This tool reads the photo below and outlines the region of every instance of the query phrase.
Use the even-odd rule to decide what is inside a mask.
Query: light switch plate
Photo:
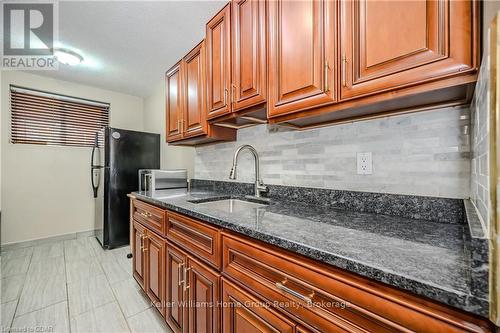
[[[360,153],[357,153],[357,174],[364,175],[368,175],[372,174],[372,153],[370,152],[364,152]]]

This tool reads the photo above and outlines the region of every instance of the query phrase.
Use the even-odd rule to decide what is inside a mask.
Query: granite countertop
[[[467,256],[464,236],[466,224],[444,223],[371,213],[363,213],[294,202],[290,203],[273,200],[269,205],[259,208],[240,209],[232,213],[218,208],[214,205],[199,203],[218,198],[238,197],[216,192],[194,190],[189,193],[184,189],[156,191],[153,197],[140,192],[132,193],[139,199],[242,234],[340,268],[438,301],[486,317],[488,313],[488,302],[484,299],[473,296],[470,291],[470,264]]]

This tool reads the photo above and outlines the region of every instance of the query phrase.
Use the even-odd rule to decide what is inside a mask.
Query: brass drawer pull
[[[190,288],[189,282],[188,273],[191,269],[191,267],[188,267],[184,269],[184,291]]]
[[[280,282],[276,282],[276,287],[282,291],[291,295],[295,297],[300,299],[305,302],[309,305],[312,305],[312,299],[313,293],[310,297],[303,295],[300,293],[285,286],[286,281],[287,282],[286,278],[284,281]]]
[[[326,94],[329,90],[329,79],[328,75],[329,71],[329,66],[328,61],[326,61],[324,67],[324,90]]]
[[[141,212],[140,215],[144,217],[148,218],[152,216],[152,214],[148,212],[144,213],[145,212]]]
[[[144,247],[144,240],[148,237],[144,234],[139,234],[141,246],[140,245],[140,250],[143,251]]]
[[[181,279],[181,273],[182,275],[181,271],[181,269],[183,273],[184,271],[182,269],[185,264],[183,263],[182,263],[178,265],[178,286],[180,286],[184,284],[185,282],[185,277],[184,275]]]
[[[342,57],[342,85],[343,87],[347,87],[347,78],[346,80],[347,64],[348,60],[346,56],[344,54]]]

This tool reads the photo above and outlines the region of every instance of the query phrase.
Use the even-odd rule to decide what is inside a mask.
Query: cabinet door
[[[205,73],[205,45],[202,41],[183,59],[184,85],[184,115],[182,123],[184,137],[189,137],[202,134],[206,134],[207,128],[206,116],[205,87],[206,82]]]
[[[268,53],[269,69],[269,82],[268,113],[270,117],[328,104],[335,102],[336,44],[335,40],[336,32],[336,2],[328,0],[320,1],[315,0],[293,1],[278,0],[268,2],[269,49]]]
[[[472,19],[475,1],[426,0],[416,1],[381,1],[359,0],[359,1],[341,1],[341,100],[417,83],[452,74],[457,74],[471,68],[473,62],[472,45],[473,32]]]
[[[206,30],[207,66],[207,79],[208,119],[227,114],[231,112],[231,108],[229,92],[231,77],[231,63],[230,59],[231,55],[230,30],[230,4],[228,4],[211,20],[207,23]]]
[[[223,327],[222,332],[227,333],[246,332],[244,333],[261,332],[271,332],[275,333],[280,332],[294,332],[295,328],[295,324],[280,314],[270,309],[263,306],[264,303],[245,292],[244,290],[230,283],[223,279],[222,286],[223,301],[225,305],[222,309],[222,323]]]
[[[148,232],[147,237],[145,240],[145,249],[144,247],[146,269],[145,280],[146,292],[153,303],[159,308],[161,313],[163,314],[163,305],[162,303],[164,299],[165,259],[165,250],[166,244],[163,239],[152,232]]]
[[[133,222],[132,239],[132,244],[131,248],[133,256],[133,276],[140,286],[145,289],[144,279],[145,277],[145,264],[143,248],[143,244],[146,231],[144,227],[136,221]]]
[[[231,19],[232,29],[231,33],[232,41],[232,89],[231,93],[233,104],[233,111],[237,111],[252,106],[257,105],[266,101],[266,32],[265,1],[261,0],[236,0],[232,2]]]
[[[187,308],[185,307],[186,297],[186,293],[184,289],[185,273],[187,261],[186,254],[169,243],[167,243],[166,250],[166,293],[165,300],[166,304],[165,311],[165,319],[172,330],[176,333],[182,333],[187,332],[188,318]]]
[[[166,136],[167,142],[173,141],[182,138],[182,88],[181,65],[182,62],[179,62],[166,73]]]
[[[189,265],[188,284],[189,314],[189,333],[214,333],[219,332],[219,306],[213,306],[218,304],[219,300],[219,275],[207,266],[191,258],[188,259]]]

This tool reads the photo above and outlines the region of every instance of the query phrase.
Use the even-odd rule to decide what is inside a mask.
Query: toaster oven
[[[168,189],[181,188],[187,188],[188,181],[187,180],[187,170],[185,169],[168,170],[152,169],[141,169],[138,171],[139,181],[139,191],[144,193],[147,195],[154,195],[156,190]]]

